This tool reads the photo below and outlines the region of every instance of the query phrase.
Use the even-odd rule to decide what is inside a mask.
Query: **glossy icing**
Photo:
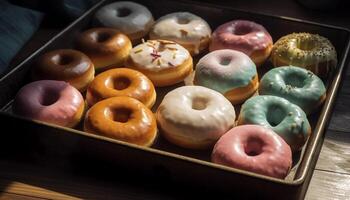
[[[150,34],[150,39],[162,39],[174,41],[182,45],[189,44],[193,44],[195,47],[195,54],[198,54],[201,41],[205,40],[210,38],[211,34],[211,29],[207,22],[201,18],[191,13],[187,12],[174,12],[176,13],[171,13],[164,16],[158,19],[155,24],[152,28]]]
[[[303,109],[305,113],[309,114],[316,109],[319,105],[323,103],[326,93],[326,89],[321,79],[314,74],[312,72],[299,67],[289,66],[285,66],[272,69],[265,74],[260,81],[259,94],[264,95],[269,95],[278,96],[286,99],[292,103],[297,105]]]
[[[102,26],[107,27],[115,28],[119,30],[123,33],[128,35],[137,33],[138,32],[143,32],[147,33],[153,23],[153,17],[151,13],[145,6],[129,1],[120,1],[113,3],[109,4],[101,8],[96,12],[95,17],[95,23]]]
[[[75,119],[76,115],[79,111],[84,104],[84,100],[80,92],[76,89],[67,83],[62,81],[46,80],[32,82],[26,85],[20,89],[15,98],[14,103],[13,110],[15,114],[25,117],[50,123],[62,126],[67,126],[71,124]]]
[[[196,66],[195,76],[194,80],[195,84],[207,87],[218,91],[223,94],[233,89],[240,87],[244,87],[248,85],[257,74],[256,66],[252,60],[246,55],[238,51],[226,49],[224,50],[219,50],[211,52],[199,60]]]
[[[250,98],[242,105],[239,118],[238,120],[238,124],[254,124],[261,125],[267,127],[271,129],[282,137],[290,146],[293,151],[297,151],[301,149],[307,140],[311,132],[311,128],[305,113],[301,108],[296,105],[291,103],[283,98],[275,96],[264,95],[262,96],[255,96]]]
[[[132,49],[130,53],[130,58],[133,63],[137,65],[138,68],[145,69],[151,71],[158,71],[173,68],[182,64],[189,59],[190,55],[186,49],[180,45],[170,41],[164,40],[148,40],[147,42],[143,42]]]
[[[279,66],[290,65],[302,67],[308,69],[312,71],[316,74],[323,70],[327,73],[332,69],[336,67],[337,61],[337,55],[334,47],[328,39],[319,35],[315,34],[305,33],[294,33],[281,37],[274,45],[271,54],[271,60],[274,66]],[[321,67],[324,68],[326,69],[321,69]],[[311,66],[315,65],[315,67]]]
[[[283,139],[270,129],[257,125],[244,125],[242,126],[238,126],[231,129],[220,138],[214,147],[212,154],[212,161],[216,163],[260,174],[274,177],[282,179],[287,176],[292,164],[292,155],[291,150],[287,143]]]
[[[169,92],[164,98],[157,111],[157,120],[162,129],[167,133],[166,137],[173,141],[181,141],[181,143],[190,143],[184,147],[195,146],[203,146],[207,147],[214,144],[219,138],[222,135],[228,130],[234,126],[235,116],[235,112],[234,108],[228,100],[221,94],[213,90],[199,86],[183,86]]]
[[[213,33],[212,37],[212,41],[209,47],[210,51],[221,49],[231,49],[243,52],[244,53],[249,56],[255,51],[266,49],[268,46],[273,44],[272,38],[265,28],[261,25],[251,21],[243,20],[234,20],[219,26]]]

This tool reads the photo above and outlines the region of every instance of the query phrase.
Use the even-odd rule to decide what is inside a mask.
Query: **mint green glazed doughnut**
[[[324,102],[326,95],[326,89],[321,79],[314,74],[312,72],[302,68],[293,66],[282,66],[284,67],[275,68],[267,72],[262,78],[260,84],[259,90],[259,94],[264,95],[269,95],[278,96],[284,98],[293,103],[299,106],[306,114],[310,114],[314,111]]]
[[[303,146],[311,133],[311,128],[305,113],[300,107],[296,105],[291,103],[287,100],[283,98],[275,96],[265,95],[260,96],[256,96],[252,97],[245,102],[242,106],[238,120],[238,125],[249,124],[255,124],[264,126],[271,129],[283,138],[287,143],[291,147],[292,151],[299,151]]]

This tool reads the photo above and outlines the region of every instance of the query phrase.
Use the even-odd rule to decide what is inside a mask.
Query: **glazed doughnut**
[[[194,84],[204,86],[215,90],[221,93],[230,100],[232,104],[238,104],[242,102],[254,94],[257,89],[259,84],[258,80],[258,76],[255,64],[248,56],[241,52],[233,50],[225,49],[227,50],[220,50],[214,51],[208,54],[199,60],[196,66],[194,81]]]
[[[318,108],[324,102],[326,95],[326,89],[321,79],[319,78],[310,71],[306,70],[302,68],[291,66],[284,66],[282,67],[274,68],[266,73],[262,78],[260,82],[259,93],[261,95],[270,95],[282,97],[295,104],[302,108],[306,114],[310,114]]]
[[[228,100],[221,94],[213,90],[199,86],[183,86],[171,91],[166,95],[158,108],[156,115],[157,121],[162,131],[163,136],[169,141],[174,144],[185,148],[196,149],[206,149],[212,147],[219,138],[227,131],[234,126],[235,116],[235,112],[234,108]]]
[[[313,72],[315,74],[321,77],[326,77],[330,71],[331,71],[336,67],[337,63],[337,54],[335,49],[331,42],[326,38],[316,34],[304,33],[295,33],[284,36],[277,41],[273,47],[271,54],[271,61],[275,67],[282,66],[286,66],[290,65],[295,66],[302,67]]]
[[[226,23],[218,27],[213,33],[211,42],[209,48],[210,51],[213,51],[221,49],[231,49],[243,52],[251,58],[258,67],[269,57],[273,44],[272,37],[265,28],[261,25],[251,21],[243,20],[235,20]]]
[[[156,98],[156,94],[155,89],[152,83],[146,76],[139,72],[131,69],[123,68],[118,68],[116,69],[112,69],[104,72],[95,77],[95,78],[91,83],[88,88],[86,96],[86,100],[89,106],[91,106],[101,100],[112,97],[123,96],[128,96],[136,99],[140,101],[144,104],[149,108],[151,108],[155,102]]]
[[[260,174],[277,178],[284,179],[288,174],[292,165],[292,153],[290,148],[284,140],[270,129],[257,125],[244,125],[235,127],[230,130],[221,137],[214,147],[212,154],[212,161],[216,163]]]
[[[103,100],[97,103],[89,109],[86,115],[84,123],[84,131],[94,134],[103,136],[142,146],[151,146],[156,138],[157,130],[156,120],[152,111],[136,99],[129,97],[124,96],[120,97],[114,97]]]
[[[76,43],[76,47],[90,57],[93,62],[95,66],[96,71],[103,71],[112,67],[119,67],[123,66],[126,60],[129,55],[132,46],[131,42],[127,36],[121,33],[117,30],[109,28],[94,28],[85,31],[81,33],[77,39]]]
[[[311,128],[305,113],[301,108],[285,99],[280,97],[267,95],[261,96],[255,96],[250,98],[242,105],[240,113],[237,124],[239,125],[248,124],[254,124],[261,125],[267,127],[271,129],[282,137],[286,141],[293,151],[299,151],[303,146],[307,140],[311,133]]]
[[[88,84],[93,80],[95,72],[93,63],[91,61],[86,55],[78,51],[71,49],[61,49],[48,52],[39,57],[35,65],[32,69],[31,74],[33,80],[58,80],[65,81],[69,83],[78,90],[82,92],[86,90]]]
[[[73,127],[78,124],[83,114],[85,105],[84,100],[80,92],[69,84],[63,81],[47,80],[42,80],[30,83],[21,88],[14,99],[13,108],[14,114],[24,117],[49,123],[67,127]]]
[[[168,14],[158,19],[152,28],[150,32],[150,39],[161,39],[173,41],[183,46],[189,51],[191,55],[196,55],[200,53],[208,47],[210,41],[211,33],[211,29],[207,22],[201,18],[191,13],[187,12],[177,12],[175,13]]]
[[[171,41],[161,40],[150,40],[137,46],[132,49],[127,63],[127,66],[141,72],[147,76],[151,80],[155,86],[167,86],[175,84],[181,82],[193,71],[193,67],[192,58],[188,51],[182,46]]]
[[[134,44],[138,43],[143,38],[147,35],[150,29],[154,22],[153,17],[151,13],[147,8],[142,5],[129,1],[121,1],[119,2],[111,3],[99,9],[96,13],[94,17],[94,23],[99,26],[114,28],[120,31],[128,36]]]

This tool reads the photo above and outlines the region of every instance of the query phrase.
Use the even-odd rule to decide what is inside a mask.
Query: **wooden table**
[[[17,162],[10,159],[0,159],[0,199],[64,199],[68,198],[75,199],[80,198],[87,199],[178,199],[186,197],[185,194],[180,194],[171,188],[154,188],[152,184],[148,185],[139,183],[137,180],[131,181],[124,178],[116,181],[115,180],[101,179],[91,174],[66,171],[64,166],[53,167],[44,163]],[[306,199],[350,199],[350,107],[349,103],[350,93],[350,70],[347,70],[337,99],[333,115],[331,119],[314,173],[306,195]],[[294,1],[276,1],[269,3],[265,1],[236,1],[234,2],[222,2],[222,3],[239,9],[243,9],[277,15],[287,16],[341,26],[350,28],[350,18],[348,12],[345,10],[334,13],[311,11],[299,5]],[[39,31],[32,40],[19,55],[17,60],[14,63],[28,55],[36,48],[40,46],[58,31],[45,29]]]

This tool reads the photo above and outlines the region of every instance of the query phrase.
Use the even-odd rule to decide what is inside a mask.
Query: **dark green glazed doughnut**
[[[242,106],[239,117],[238,121],[238,125],[249,124],[254,124],[261,125],[267,127],[271,129],[282,137],[289,145],[293,151],[299,151],[303,146],[307,140],[311,132],[311,128],[305,113],[300,107],[296,105],[291,103],[287,100],[283,98],[275,96],[265,95],[260,96],[256,96],[252,97],[245,102]]]
[[[264,95],[270,95],[282,97],[295,104],[302,108],[306,114],[310,114],[320,106],[324,102],[326,95],[326,89],[321,79],[311,72],[302,68],[293,66],[282,66],[284,67],[275,68],[267,72],[262,78],[260,82],[259,94]]]

